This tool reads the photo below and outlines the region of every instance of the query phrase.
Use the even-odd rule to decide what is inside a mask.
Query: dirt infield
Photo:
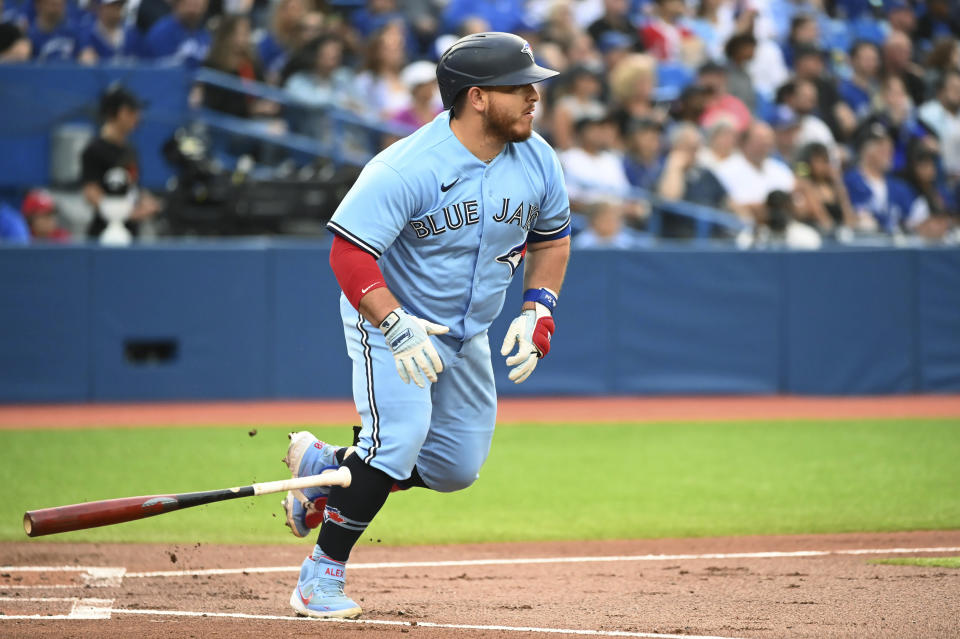
[[[295,619],[287,603],[305,549],[293,547],[250,547],[11,543],[0,546],[0,621],[0,636],[7,637],[361,637],[447,637],[456,638],[540,636],[671,636],[774,638],[789,637],[960,637],[960,569],[872,565],[867,560],[879,557],[960,553],[960,531],[912,533],[548,543],[396,548],[360,547],[353,553],[348,585],[365,610],[364,624]],[[10,618],[16,615],[71,615],[65,619]],[[737,553],[762,553],[766,556],[741,556]],[[92,572],[89,567],[114,568]]]
[[[745,397],[663,397],[649,398],[627,397],[592,398],[501,398],[498,408],[498,423],[524,422],[541,423],[574,422],[596,422],[711,421],[744,419],[757,420],[772,419],[960,417],[960,395],[925,395],[921,396],[847,397],[806,397],[784,396]],[[356,421],[357,417],[353,402],[348,400],[292,401],[51,405],[0,405],[0,428],[81,428],[99,426],[158,426],[291,424],[344,424]]]
[[[360,622],[327,622],[294,617],[288,603],[298,565],[309,547],[263,546],[75,544],[29,541],[0,544],[0,637],[229,637],[453,638],[460,639],[564,636],[746,638],[863,638],[960,637],[960,569],[875,565],[869,559],[897,556],[960,555],[960,530],[907,533],[569,542],[394,548],[363,546],[355,550],[348,569],[348,590],[366,610]],[[645,421],[820,418],[960,417],[960,396],[868,398],[637,398],[501,400],[499,422]],[[216,424],[344,424],[357,419],[351,402],[255,402],[241,403],[0,407],[0,428],[26,428]]]

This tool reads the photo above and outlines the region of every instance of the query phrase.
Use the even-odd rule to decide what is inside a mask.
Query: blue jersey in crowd
[[[83,47],[83,37],[79,29],[66,20],[53,30],[48,32],[40,30],[36,25],[30,27],[27,34],[32,44],[34,59],[40,61],[60,61],[75,60],[79,55]]]
[[[102,33],[95,23],[83,32],[83,46],[92,48],[97,55],[99,60],[105,61],[127,56],[138,56],[140,49],[139,44],[140,36],[135,26],[126,27],[123,32],[123,36],[119,43],[115,44]]]
[[[147,57],[185,65],[192,67],[198,67],[206,57],[211,43],[210,33],[204,27],[188,30],[171,14],[158,20],[149,31],[146,37],[144,49]]]
[[[866,117],[872,111],[871,97],[869,93],[850,79],[843,79],[838,84],[838,92],[842,101],[848,105],[854,113],[858,119]]]
[[[370,161],[342,201],[328,226],[332,231],[375,256],[391,290],[409,313],[450,327],[449,336],[464,341],[485,331],[501,311],[508,285],[521,264],[528,243],[562,238],[569,234],[570,209],[559,158],[536,132],[525,142],[509,143],[488,165],[468,151],[450,129],[449,111],[445,111],[413,134],[393,144]]]
[[[867,211],[873,216],[882,230],[890,232],[901,228],[909,215],[915,197],[910,187],[904,181],[892,176],[886,176],[880,189],[871,184],[859,168],[846,172],[844,180],[854,210]]]

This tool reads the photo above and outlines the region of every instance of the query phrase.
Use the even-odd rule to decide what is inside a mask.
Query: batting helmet
[[[461,91],[473,86],[519,86],[538,82],[557,75],[557,71],[544,68],[536,64],[530,45],[523,39],[513,34],[500,32],[486,32],[466,36],[457,41],[441,56],[436,71],[439,88],[444,108],[450,108]]]

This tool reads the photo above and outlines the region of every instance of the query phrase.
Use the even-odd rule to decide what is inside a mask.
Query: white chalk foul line
[[[117,587],[121,585],[127,568],[121,567],[81,566],[1,566],[0,573],[31,572],[81,572],[82,584],[62,584],[0,585],[0,589],[17,589],[22,590],[45,589],[64,589],[88,587]]]
[[[129,614],[167,616],[202,617],[219,617],[244,619],[288,621],[310,623],[328,623],[417,627],[448,629],[494,631],[612,637],[629,637],[659,639],[738,639],[731,637],[666,634],[622,631],[608,631],[584,629],[542,628],[536,627],[519,627],[495,625],[447,624],[441,623],[367,619],[348,620],[344,619],[317,619],[302,617],[271,615],[258,615],[243,613],[217,613],[190,611],[135,609],[114,608],[110,611],[114,614]]]
[[[35,614],[31,615],[6,615],[0,616],[0,621],[11,619],[76,619],[83,620],[110,619],[114,599],[83,598],[77,597],[0,597],[0,601],[33,602],[71,602],[71,609],[68,614],[48,615]]]
[[[668,554],[654,554],[642,555],[495,559],[447,561],[362,563],[349,564],[350,570],[400,568],[456,567],[507,565],[512,566],[530,564],[655,561],[699,560],[706,559],[743,559],[816,557],[834,555],[855,555],[960,552],[960,547],[935,547],[931,548],[896,548],[874,549],[779,551],[744,553]],[[299,571],[301,566],[277,566],[228,569],[207,569],[172,571],[129,572],[124,575],[129,578],[139,578],[247,574],[255,574]]]

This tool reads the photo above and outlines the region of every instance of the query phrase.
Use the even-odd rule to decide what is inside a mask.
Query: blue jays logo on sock
[[[511,270],[511,276],[513,276],[524,259],[527,247],[526,242],[523,243],[512,248],[506,254],[495,257],[496,261],[510,266]]]

